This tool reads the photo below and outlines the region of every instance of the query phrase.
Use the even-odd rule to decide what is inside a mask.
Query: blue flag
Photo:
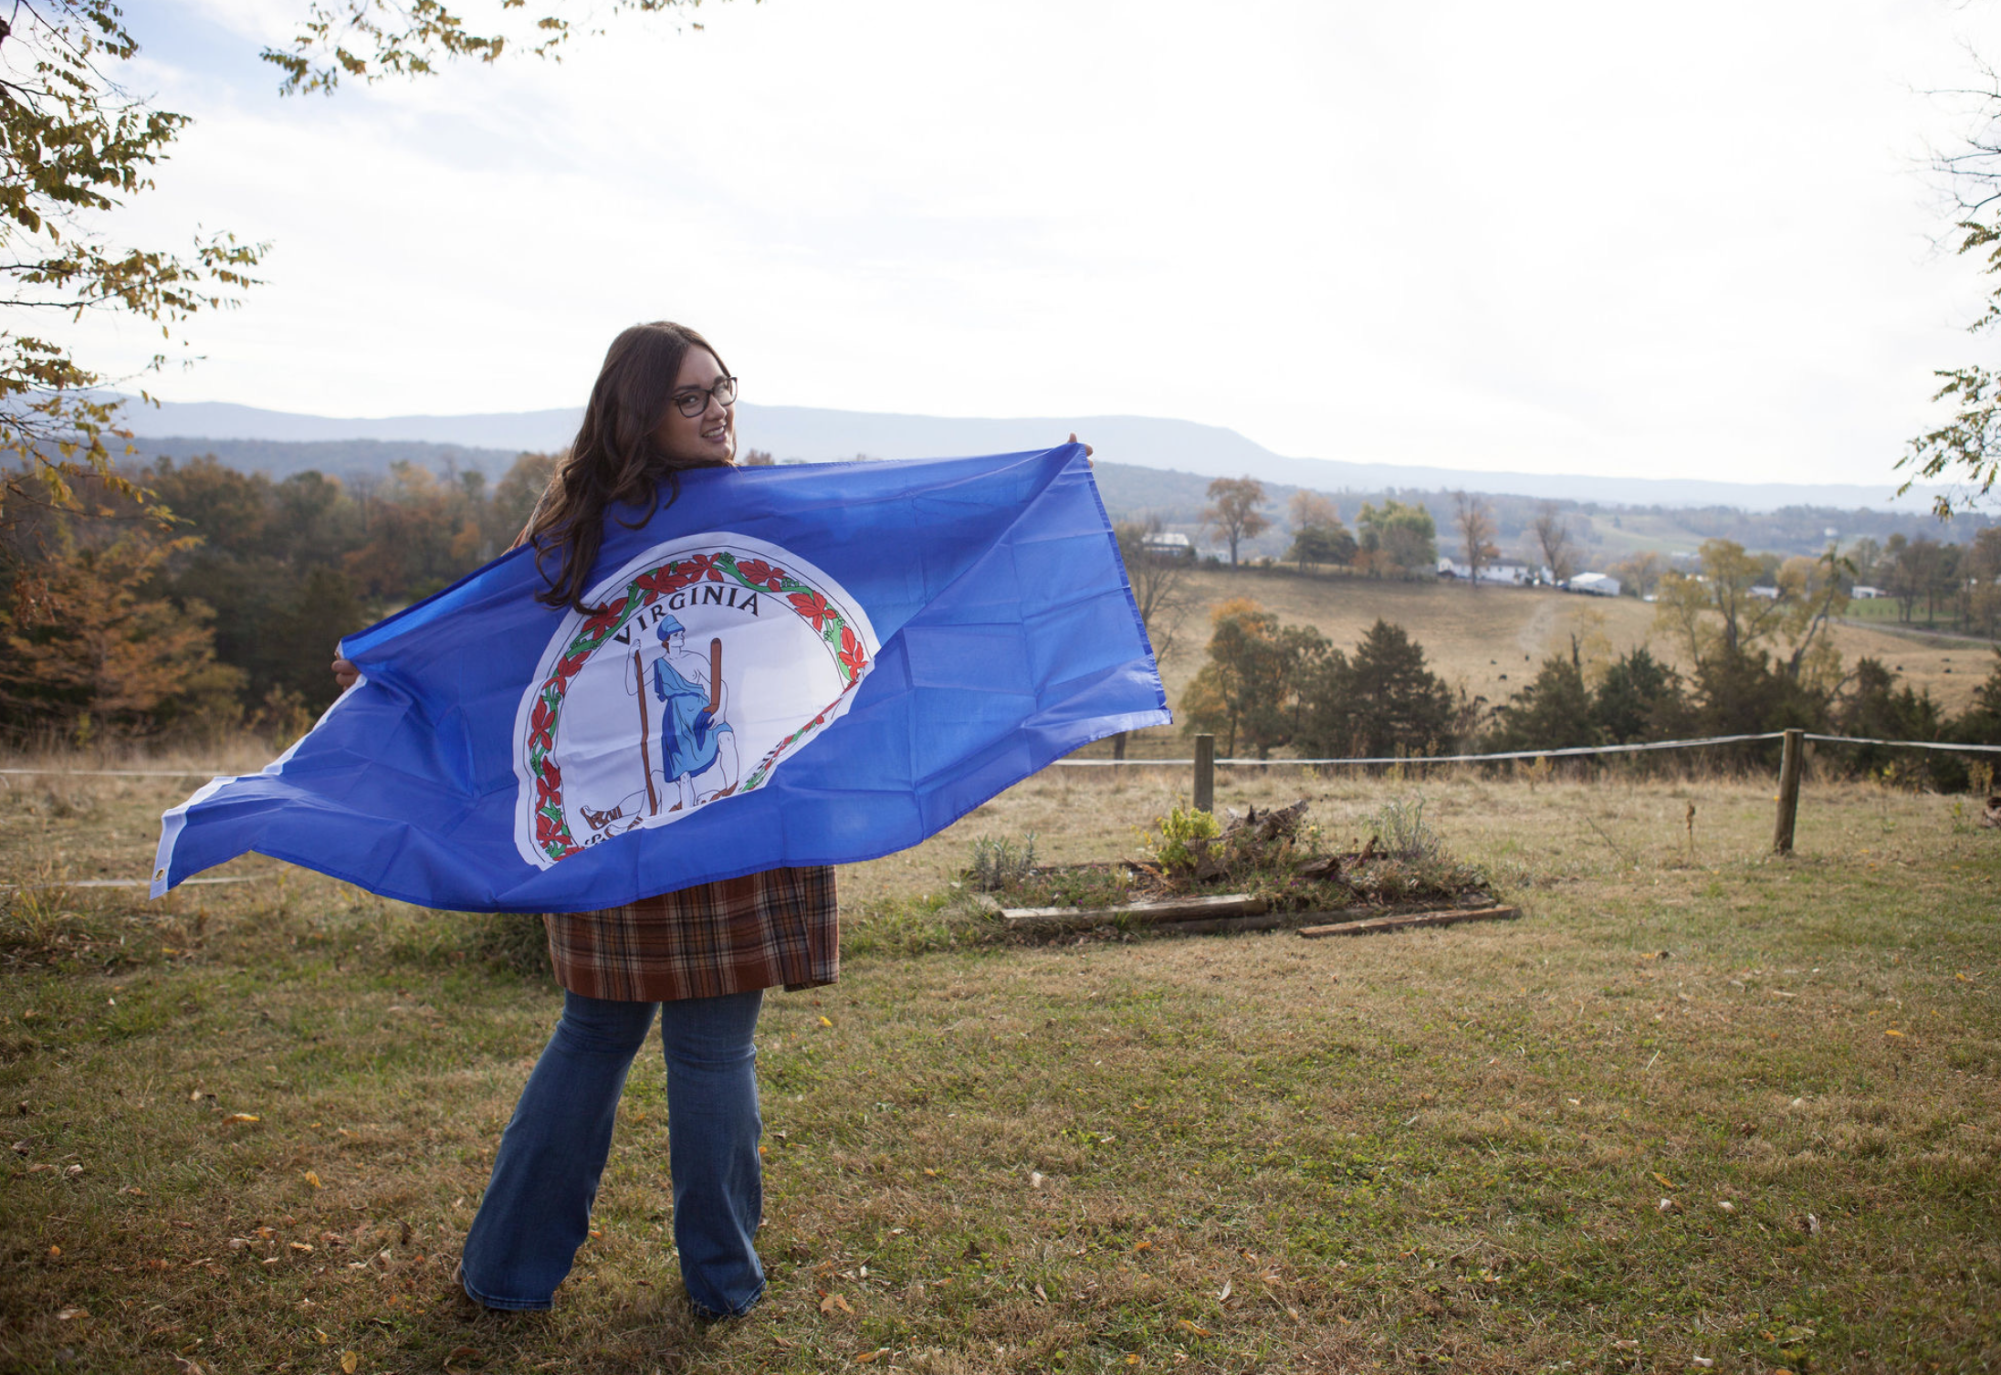
[[[165,816],[151,890],[156,898],[192,874],[251,851],[311,868],[385,896],[440,909],[538,912],[584,911],[778,866],[862,861],[911,846],[1075,748],[1116,732],[1169,722],[1165,694],[1081,445],[1041,452],[955,460],[695,470],[684,475],[679,500],[630,529],[613,513],[581,613],[538,603],[544,580],[524,547],[341,644],[363,676],[298,743],[258,774],[215,779]]]

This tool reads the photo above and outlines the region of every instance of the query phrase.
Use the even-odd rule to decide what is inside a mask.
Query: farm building
[[[1524,586],[1533,580],[1533,574],[1527,565],[1517,561],[1502,559],[1482,565],[1479,571],[1479,582]],[[1465,564],[1442,555],[1438,560],[1437,572],[1440,576],[1466,579],[1472,576],[1471,569]]]
[[[1572,576],[1565,585],[1568,590],[1591,595],[1618,597],[1623,591],[1620,579],[1601,573],[1588,572]]]

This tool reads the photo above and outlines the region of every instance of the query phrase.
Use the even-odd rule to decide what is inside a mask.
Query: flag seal
[[[768,542],[729,532],[704,532],[654,545],[599,582],[583,600],[596,611],[570,612],[556,628],[516,713],[516,849],[540,870],[630,831],[674,823],[707,806],[754,791],[848,709],[880,646],[860,603],[814,565]]]

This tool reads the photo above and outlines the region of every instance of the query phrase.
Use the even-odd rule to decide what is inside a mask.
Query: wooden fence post
[[[1788,854],[1793,850],[1799,791],[1803,766],[1804,731],[1799,729],[1784,730],[1774,841],[1775,853]]]
[[[1215,743],[1213,734],[1199,734],[1194,737],[1195,750],[1193,794],[1193,806],[1195,810],[1213,813]]]

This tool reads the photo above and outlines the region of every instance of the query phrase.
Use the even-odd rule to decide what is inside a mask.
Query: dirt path
[[[1532,660],[1543,656],[1556,629],[1559,616],[1559,600],[1553,597],[1539,597],[1532,614],[1516,634],[1516,646]]]

